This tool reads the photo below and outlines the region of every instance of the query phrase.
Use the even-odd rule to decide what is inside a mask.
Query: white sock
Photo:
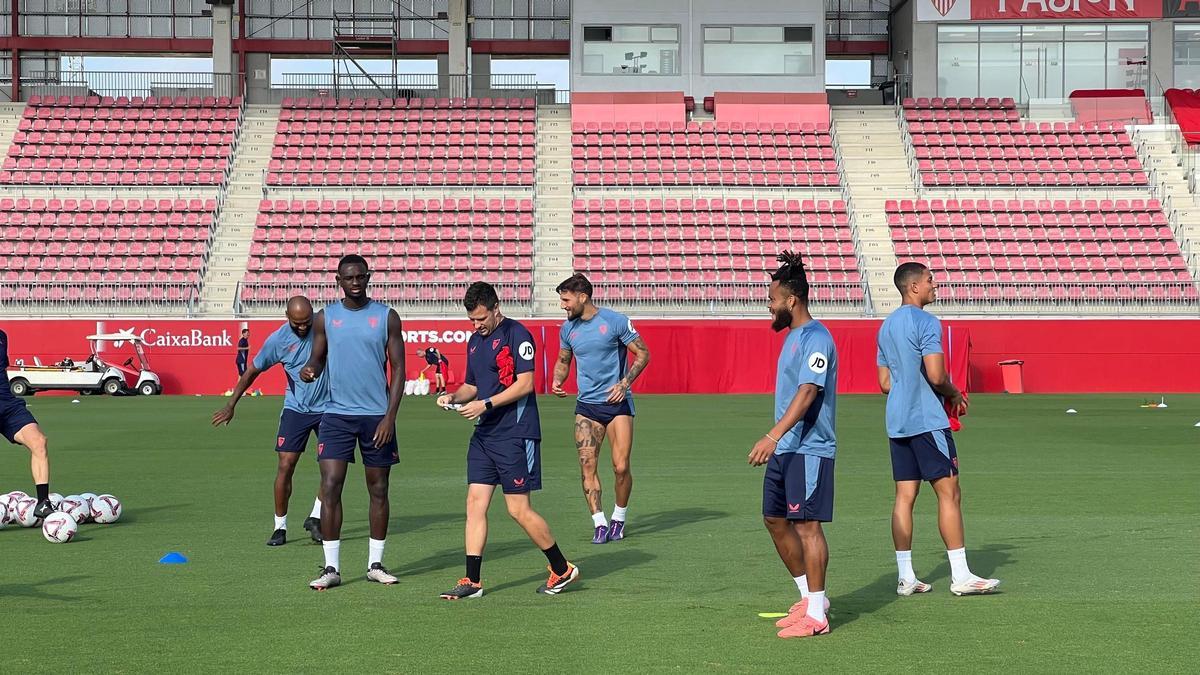
[[[369,537],[369,557],[368,564],[369,566],[375,563],[381,563],[385,546],[385,540],[377,540]]]
[[[802,575],[793,578],[796,585],[801,595],[801,599],[809,597],[810,593],[807,582],[807,575]]]
[[[313,518],[320,519],[321,515],[321,502],[319,498],[314,500],[314,505],[309,517]]]
[[[916,579],[912,564],[912,553],[910,549],[905,551],[896,551],[895,553],[898,570],[898,577],[899,581],[907,583],[913,583]]]
[[[627,511],[627,507],[614,506],[611,520],[626,522]]]
[[[340,570],[340,540],[326,540],[322,543],[324,554],[326,567],[332,567],[336,570]]]
[[[282,516],[274,516],[274,529],[287,529],[287,518],[286,514]]]
[[[825,590],[821,591],[810,591],[808,598],[809,601],[807,611],[807,616],[822,624],[826,619],[825,610]]]
[[[957,584],[967,581],[972,575],[967,562],[965,548],[960,548],[946,551],[951,568],[952,581]]]
[[[607,527],[608,523],[603,512],[592,513],[593,524],[594,522],[594,527],[598,527],[603,526]]]

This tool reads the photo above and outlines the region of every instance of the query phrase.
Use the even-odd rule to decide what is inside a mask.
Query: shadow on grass
[[[460,512],[453,513],[393,515],[389,520],[388,537],[401,537],[444,522],[463,521],[466,517]],[[366,521],[360,521],[348,526],[344,521],[341,536],[342,541],[368,538],[369,526]]]
[[[586,591],[588,581],[602,578],[614,572],[625,570],[654,561],[657,556],[638,549],[624,548],[586,556],[572,561],[577,564],[580,570],[580,579],[571,586],[571,592]],[[486,589],[489,594],[515,587],[535,588],[547,579],[548,573],[541,572],[518,580],[509,581]]]
[[[896,576],[894,572],[887,572],[872,582],[849,593],[831,596],[832,614],[838,625],[846,625],[863,616],[872,614],[900,598],[896,594]],[[991,545],[975,549],[968,549],[968,558],[973,573],[988,579],[1000,568],[1012,563],[1011,545]],[[949,561],[944,561],[936,567],[924,573],[918,572],[918,578],[935,585],[934,592],[949,593]]]
[[[77,601],[79,597],[58,595],[41,589],[45,587],[66,584],[90,578],[84,575],[75,575],[55,578],[31,584],[0,584],[0,597],[7,598],[25,597],[43,601],[72,602]]]
[[[729,511],[719,511],[703,508],[691,508],[654,512],[631,520],[628,529],[632,536],[638,536],[655,533],[712,520],[722,519],[731,515]]]
[[[1008,565],[1014,560],[1011,552],[1015,547],[1004,544],[993,544],[977,548],[967,548],[967,557],[971,572],[982,578],[991,578],[995,575],[997,570]],[[948,561],[944,560],[930,572],[926,581],[931,582],[935,580],[941,581],[947,590],[950,582],[950,569]],[[1002,585],[995,595],[1004,591]]]

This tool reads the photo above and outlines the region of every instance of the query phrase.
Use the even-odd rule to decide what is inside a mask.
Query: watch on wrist
[[[493,404],[490,398],[484,400],[485,408],[487,410],[492,410],[493,408]]]

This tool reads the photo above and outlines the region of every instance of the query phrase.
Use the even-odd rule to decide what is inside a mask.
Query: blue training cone
[[[183,564],[188,562],[187,558],[179,552],[169,552],[160,559],[158,563],[167,564]]]

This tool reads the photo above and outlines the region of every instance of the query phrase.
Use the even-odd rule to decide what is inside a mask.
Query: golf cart
[[[63,390],[76,391],[82,394],[101,393],[111,395],[128,394],[155,395],[161,393],[161,384],[158,375],[151,371],[143,348],[144,338],[130,332],[121,332],[91,335],[87,337],[91,345],[91,355],[80,365],[69,358],[52,365],[44,365],[35,357],[35,365],[30,366],[19,360],[8,368],[9,388],[14,396],[27,396],[39,391]],[[132,346],[134,354],[119,365],[103,361],[99,348],[102,343],[112,343],[116,348],[127,342]],[[131,380],[136,384],[131,388],[127,385]]]

